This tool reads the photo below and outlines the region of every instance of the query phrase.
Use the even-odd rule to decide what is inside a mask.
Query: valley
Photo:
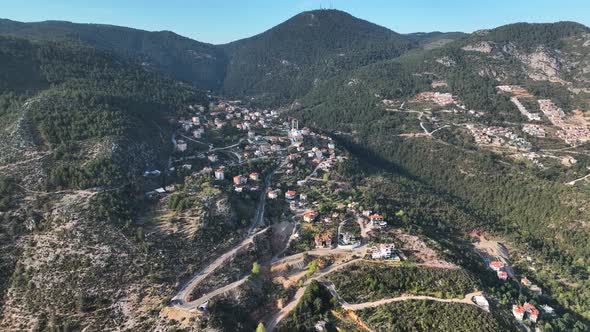
[[[258,35],[219,46],[203,43],[168,32],[153,32],[113,26],[52,21],[29,24],[0,19],[0,319],[1,331],[475,331],[589,331],[590,324],[588,200],[590,193],[590,28],[573,22],[538,24],[517,23],[472,33],[401,34],[336,10],[306,11]]]

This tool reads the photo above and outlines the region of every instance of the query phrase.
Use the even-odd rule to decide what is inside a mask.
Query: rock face
[[[528,68],[528,74],[531,79],[536,80],[543,80],[558,79],[560,75],[560,72],[563,67],[562,62],[564,61],[551,53],[553,52],[541,47],[534,52],[529,54],[517,54],[517,58]]]
[[[462,46],[462,50],[467,51],[471,51],[484,53],[488,54],[492,52],[495,48],[495,43],[486,41],[485,41],[474,44],[467,45],[463,47]]]

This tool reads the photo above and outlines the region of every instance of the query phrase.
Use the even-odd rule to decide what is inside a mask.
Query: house
[[[551,307],[547,305],[541,305],[541,309],[546,313],[550,315],[554,314],[554,308]]]
[[[328,149],[333,150],[335,149],[335,145],[333,143],[329,143],[328,145]]]
[[[218,180],[224,180],[224,170],[220,169],[217,169],[215,172],[215,178]]]
[[[307,195],[303,193],[299,195],[300,200],[304,201],[307,200]]]
[[[527,316],[528,315],[529,320],[534,323],[537,321],[539,313],[538,309],[532,304],[528,303],[523,304],[525,305],[513,305],[513,309],[512,310],[513,314],[517,320],[522,321],[526,313]]]
[[[247,178],[243,176],[239,175],[237,175],[233,177],[233,181],[235,185],[245,184],[247,182]]]
[[[276,199],[278,196],[278,191],[276,190],[269,190],[267,193],[267,197],[270,199]]]
[[[254,181],[258,181],[259,179],[259,174],[255,172],[251,173],[250,172],[249,178]]]
[[[242,193],[244,188],[245,187],[239,186],[235,186],[234,190],[236,191],[234,192],[241,193]]]
[[[214,162],[218,161],[218,159],[217,155],[213,154],[212,154],[208,156],[208,158],[210,162]]]
[[[183,152],[187,150],[187,143],[183,140],[177,140],[176,148],[178,152]]]
[[[476,295],[478,296],[474,296],[472,300],[474,301],[477,306],[481,308],[485,311],[489,312],[489,303],[485,297],[484,296]]]
[[[383,227],[387,225],[388,224],[384,221],[384,217],[380,215],[376,214],[372,214],[374,215],[370,215],[369,218],[371,222],[372,225],[377,225]]]
[[[500,271],[504,268],[504,264],[502,262],[498,261],[492,261],[489,263],[489,267],[493,270],[496,271]]]
[[[298,180],[297,183],[298,186],[302,186],[306,184],[306,181],[304,180]]]
[[[296,191],[290,190],[285,193],[285,197],[286,199],[290,199],[290,200],[295,198],[297,194]]]
[[[538,309],[532,304],[528,303],[525,303],[522,307],[528,315],[529,320],[534,323],[535,323],[538,317],[539,313]]]
[[[307,222],[312,222],[318,217],[318,213],[314,211],[307,211],[303,216],[304,221]]]
[[[199,125],[200,124],[200,120],[199,118],[195,116],[196,117],[192,117],[192,123],[196,125]]]
[[[314,327],[316,331],[320,332],[325,331],[326,331],[326,321],[321,320],[316,323]]]
[[[522,279],[521,277],[521,284],[522,284],[527,287],[532,285],[532,283],[527,277],[523,277]]]
[[[508,273],[504,271],[497,271],[497,275],[499,279],[504,281],[508,279]]]
[[[321,235],[317,235],[314,239],[316,248],[328,248],[332,247],[332,236],[329,234],[325,234]]]
[[[518,321],[522,321],[524,317],[525,309],[524,310],[523,306],[517,305],[513,305],[512,312],[514,316]]]
[[[173,185],[169,185],[165,187],[166,192],[174,192],[175,190],[175,186]]]
[[[371,255],[373,259],[387,259],[391,258],[395,260],[399,260],[399,257],[396,255],[395,250],[395,245],[393,244],[380,244],[379,246],[375,247],[372,248],[372,253]]]
[[[156,177],[160,175],[162,173],[158,170],[154,170],[150,171],[145,171],[143,175],[145,177]]]
[[[344,232],[339,234],[339,244],[346,246],[351,245],[360,245],[360,242],[358,237],[353,234],[346,232]]]

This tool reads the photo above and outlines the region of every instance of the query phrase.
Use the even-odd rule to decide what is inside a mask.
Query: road
[[[471,300],[475,296],[482,296],[482,291],[477,291],[468,294],[463,298],[458,298],[444,299],[430,296],[412,295],[403,295],[398,297],[392,298],[383,299],[375,301],[356,304],[342,304],[342,308],[349,310],[356,311],[374,307],[394,302],[398,302],[412,300],[426,300],[449,303],[460,303],[473,305],[478,306]]]
[[[228,259],[236,254],[241,249],[252,243],[255,236],[259,235],[265,232],[269,228],[266,228],[256,233],[252,234],[231,249],[231,250],[220,256],[213,262],[193,276],[193,278],[186,283],[172,300],[175,301],[179,301],[179,303],[174,304],[175,307],[190,310],[197,308],[196,301],[190,301],[191,294],[195,287],[219,267]],[[204,295],[204,297],[211,295],[214,292]]]
[[[295,308],[304,294],[306,288],[311,282],[311,281],[319,279],[328,274],[344,267],[352,263],[356,263],[359,259],[356,259],[337,264],[332,265],[322,270],[311,277],[304,283],[304,285],[297,290],[293,298],[288,305],[282,308],[279,312],[272,316],[270,320],[265,324],[266,330],[270,332],[274,330],[279,323]]]
[[[217,295],[221,294],[240,285],[247,279],[244,278],[239,281],[206,294],[194,301],[189,301],[193,291],[201,282],[211,274],[228,259],[232,257],[240,250],[253,242],[253,239],[258,235],[266,231],[268,227],[255,233],[255,230],[264,222],[264,211],[266,200],[266,191],[270,184],[272,176],[277,169],[282,167],[286,162],[286,157],[281,163],[279,167],[266,176],[262,190],[257,204],[255,216],[249,228],[245,239],[229,251],[220,256],[213,262],[193,276],[188,282],[184,284],[176,295],[172,300],[175,302],[172,306],[187,310],[194,310],[200,305]]]

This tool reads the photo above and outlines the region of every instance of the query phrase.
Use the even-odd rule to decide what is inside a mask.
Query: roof
[[[290,190],[285,193],[288,195],[295,195],[296,193],[296,191]]]
[[[524,314],[525,310],[523,307],[524,306],[517,305],[513,305],[512,311],[516,313],[520,313]]]
[[[372,219],[383,219],[383,216],[376,214],[374,214],[369,217]]]
[[[501,268],[505,265],[502,262],[498,261],[493,261],[488,264],[492,267],[499,268]]]

